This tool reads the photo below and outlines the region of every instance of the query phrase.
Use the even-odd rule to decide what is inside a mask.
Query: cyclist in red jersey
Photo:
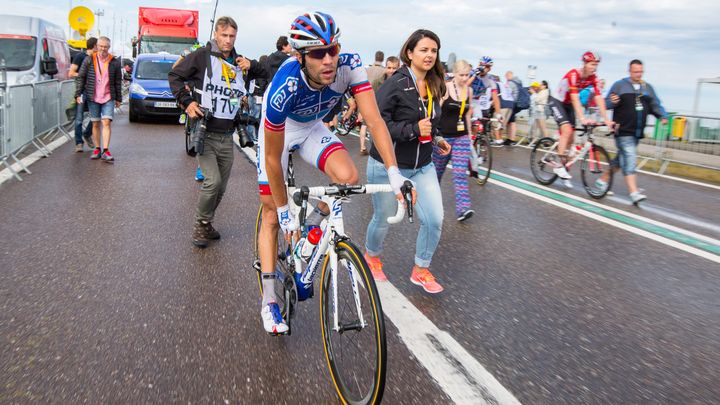
[[[568,147],[574,142],[574,129],[577,118],[583,126],[594,122],[585,116],[583,107],[578,94],[580,90],[590,86],[594,87],[594,101],[599,108],[600,116],[605,124],[612,128],[614,123],[607,118],[607,112],[604,100],[598,86],[598,80],[595,74],[601,58],[596,52],[588,51],[582,55],[583,67],[580,69],[571,69],[563,78],[557,88],[555,97],[549,97],[548,104],[555,120],[559,126],[560,135],[558,150],[560,161],[553,170],[562,179],[568,180],[572,178],[566,168]]]

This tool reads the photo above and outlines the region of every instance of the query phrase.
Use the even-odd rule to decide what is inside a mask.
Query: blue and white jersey
[[[367,74],[357,53],[348,52],[339,54],[338,66],[335,81],[321,90],[313,89],[307,82],[299,61],[292,57],[287,59],[279,68],[265,94],[263,109],[265,113],[264,126],[267,130],[276,131],[284,130],[286,121],[290,120],[301,124],[305,124],[321,120],[337,103],[341,102],[343,95],[349,88],[353,95],[373,89],[368,81]]]

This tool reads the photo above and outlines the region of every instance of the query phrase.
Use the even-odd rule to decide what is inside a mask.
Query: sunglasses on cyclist
[[[305,51],[304,54],[314,59],[323,59],[327,53],[332,57],[337,56],[340,50],[340,44],[336,44],[330,47],[314,49]]]

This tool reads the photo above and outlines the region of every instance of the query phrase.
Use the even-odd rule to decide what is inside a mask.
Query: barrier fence
[[[73,123],[75,115],[74,93],[75,87],[74,81],[70,80],[61,82],[53,80],[29,84],[6,86],[3,79],[0,84],[0,164],[5,165],[18,180],[23,180],[18,172],[13,169],[10,159],[20,166],[22,172],[31,173],[17,156],[32,145],[46,157],[52,153],[45,143],[51,142],[60,136],[66,136],[70,141],[74,139],[69,127]]]

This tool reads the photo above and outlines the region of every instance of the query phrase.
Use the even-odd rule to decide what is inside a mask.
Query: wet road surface
[[[0,252],[0,402],[127,403],[191,402],[212,403],[337,403],[321,346],[317,298],[300,304],[291,337],[273,338],[264,334],[259,317],[259,297],[252,262],[254,219],[258,202],[254,166],[238,151],[229,185],[214,224],[223,237],[204,251],[191,247],[190,238],[198,186],[192,179],[196,163],[184,154],[181,126],[159,123],[129,124],[125,115],[117,117],[111,149],[117,160],[114,165],[89,160],[89,153],[76,154],[68,143],[32,166],[33,175],[0,185],[2,248]],[[451,179],[447,175],[442,184],[445,213],[443,236],[431,268],[446,292],[431,297],[409,282],[417,224],[404,223],[391,229],[383,258],[390,283],[439,328],[447,332],[523,404],[630,403],[717,403],[720,393],[720,267],[717,263],[493,185],[470,187],[475,216],[465,223],[455,222]],[[451,398],[410,351],[393,322],[386,320],[389,355],[385,403],[449,403]],[[641,175],[640,184],[651,198],[646,204],[718,227],[718,191]],[[621,178],[615,182],[618,199],[600,202],[715,238],[713,228],[625,205]],[[370,199],[360,195],[345,206],[346,228],[360,246],[372,211]],[[527,149],[498,149],[494,165],[499,171],[530,180]],[[306,164],[297,164],[297,177],[310,185],[327,183]],[[343,137],[364,179],[365,159],[357,156],[357,138]],[[571,193],[583,196],[579,183]]]

